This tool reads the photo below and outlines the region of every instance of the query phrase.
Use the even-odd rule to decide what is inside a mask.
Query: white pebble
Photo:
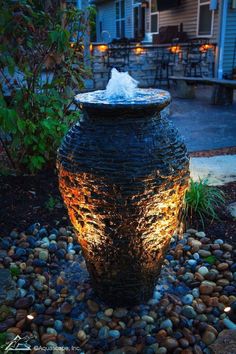
[[[200,257],[198,253],[194,253],[193,256],[193,257],[195,260],[199,260],[200,258]]]
[[[199,289],[197,288],[195,288],[192,290],[192,294],[194,298],[199,298],[200,292],[199,294]]]
[[[202,266],[198,269],[198,273],[202,275],[203,276],[204,276],[209,272],[207,268],[208,267]]]
[[[150,316],[146,315],[143,315],[142,318],[142,320],[150,324],[150,323],[154,323],[154,319]]]
[[[153,299],[158,300],[160,300],[162,296],[162,294],[160,292],[156,291],[154,291]]]
[[[192,259],[190,259],[189,261],[188,259],[188,264],[191,266],[195,266],[197,264],[196,260]]]
[[[214,244],[219,244],[220,245],[224,243],[225,242],[221,239],[218,239],[214,241]]]
[[[53,334],[57,335],[57,331],[53,328],[47,328],[47,333],[49,334]]]
[[[202,238],[206,236],[206,234],[202,231],[195,233],[195,236],[199,238]]]

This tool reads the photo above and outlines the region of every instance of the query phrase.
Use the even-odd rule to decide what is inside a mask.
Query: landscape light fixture
[[[177,54],[181,52],[181,47],[178,45],[174,45],[173,47],[172,45],[169,49],[172,54]]]
[[[231,321],[236,322],[236,301],[234,302],[229,306],[224,309],[224,311],[227,315]]]
[[[136,55],[139,55],[145,53],[145,51],[143,47],[142,47],[138,44],[137,44],[134,50]]]
[[[98,50],[101,52],[106,52],[108,48],[108,46],[106,45],[102,44],[98,46]]]
[[[200,46],[199,51],[202,52],[206,52],[210,49],[214,49],[214,45],[210,44],[204,44]]]

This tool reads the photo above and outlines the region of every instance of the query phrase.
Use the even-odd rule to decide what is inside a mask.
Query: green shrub
[[[8,144],[0,137],[12,166],[25,172],[35,172],[50,162],[55,159],[56,150],[62,137],[70,125],[79,118],[79,112],[71,109],[75,92],[83,87],[84,78],[88,77],[89,71],[84,65],[83,50],[83,38],[86,27],[83,13],[76,8],[59,6],[57,1],[48,2],[33,0],[0,0],[1,9],[0,16],[0,34],[1,38],[0,51],[0,74],[2,83],[0,93],[0,128],[9,138]]]
[[[45,203],[44,205],[47,210],[50,211],[50,212],[54,210],[58,202],[58,199],[53,197],[53,196],[50,195],[48,199]]]
[[[14,276],[18,277],[21,273],[21,271],[19,267],[15,266],[14,266],[10,268],[11,275]]]
[[[199,178],[199,181],[194,181],[191,178],[189,188],[185,194],[184,205],[182,215],[182,220],[187,224],[192,224],[193,220],[200,219],[202,225],[204,228],[204,220],[207,219],[213,220],[215,219],[219,219],[217,209],[224,205],[225,201],[224,193],[217,187],[209,186],[206,179],[203,180]]]

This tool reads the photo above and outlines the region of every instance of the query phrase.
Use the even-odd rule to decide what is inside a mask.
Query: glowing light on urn
[[[85,101],[88,94],[81,94],[79,100],[85,112],[84,118],[71,129],[64,139],[58,153],[58,169],[60,190],[81,245],[94,288],[103,299],[114,304],[133,304],[147,300],[151,295],[172,235],[178,223],[178,214],[188,183],[189,173],[186,149],[176,130],[159,112],[171,101],[168,92],[156,90],[143,90],[149,97],[143,101],[139,99],[128,102],[107,102],[97,99]]]

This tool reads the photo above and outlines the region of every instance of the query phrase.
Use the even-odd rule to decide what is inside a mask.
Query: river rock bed
[[[209,346],[214,343],[219,333],[226,329],[223,320],[226,316],[224,309],[236,300],[236,252],[230,244],[225,243],[220,239],[212,241],[202,232],[190,229],[181,238],[174,236],[152,298],[147,303],[129,308],[113,308],[98,299],[91,288],[85,263],[72,228],[49,229],[36,223],[20,234],[14,230],[7,236],[0,238],[0,268],[9,269],[13,279],[6,301],[0,301],[0,334],[5,333],[7,343],[17,335],[23,336],[28,335],[33,336],[29,341],[31,347],[36,349],[31,352],[60,354],[67,353],[111,353],[115,354],[130,353],[163,354],[167,353],[182,354],[192,354],[211,353]],[[30,314],[34,319],[26,318]]]

